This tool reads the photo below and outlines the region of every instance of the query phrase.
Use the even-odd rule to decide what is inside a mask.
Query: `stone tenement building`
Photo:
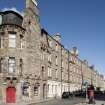
[[[61,43],[61,37],[59,33],[58,33],[54,36],[53,37],[49,35],[45,29],[41,29],[39,11],[37,7],[36,1],[32,0],[26,0],[26,8],[23,16],[13,11],[7,10],[9,11],[0,12],[0,85],[0,100],[4,102],[10,103],[14,103],[19,101],[28,100],[26,101],[33,100],[39,100],[49,98],[57,97],[61,97],[61,94],[66,91],[74,91],[79,90],[83,88],[85,83],[92,84],[97,88],[98,86],[101,90],[105,90],[105,81],[102,75],[101,75],[97,72],[93,66],[90,67],[87,61],[83,61],[76,55],[78,54],[76,48],[74,47],[72,51],[70,51],[64,47]]]

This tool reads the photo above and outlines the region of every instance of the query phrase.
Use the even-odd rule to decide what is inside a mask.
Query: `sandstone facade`
[[[92,84],[96,87],[100,87],[103,91],[105,88],[105,81],[102,75],[99,74],[94,68],[90,67],[86,61],[82,61],[77,55],[73,54],[61,44],[61,37],[59,33],[58,33],[54,36],[53,37],[49,35],[45,29],[41,29],[39,11],[36,5],[30,0],[26,0],[26,8],[23,17],[17,13],[12,11],[1,12],[0,15],[2,15],[4,20],[3,19],[3,23],[0,25],[0,80],[1,84],[0,88],[1,94],[0,93],[1,99],[2,101],[7,102],[12,101],[17,102],[22,100],[27,101],[34,100],[47,99],[45,98],[61,97],[62,93],[68,91],[73,92],[71,91],[76,91],[81,89],[84,88],[84,83],[88,81],[88,84]],[[13,99],[9,100],[10,96],[9,92],[10,92],[13,91]],[[5,20],[7,16],[8,20]],[[13,17],[11,18],[9,20],[9,17]]]

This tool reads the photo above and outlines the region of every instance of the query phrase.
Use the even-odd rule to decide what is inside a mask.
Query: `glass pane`
[[[9,47],[16,47],[16,34],[9,34]]]
[[[9,58],[9,73],[11,73],[15,72],[15,65],[16,67],[15,62],[15,58]]]
[[[9,73],[13,73],[14,71],[13,67],[10,67],[9,65]]]
[[[11,38],[15,39],[16,38],[16,34],[9,34],[9,38]]]
[[[9,39],[9,47],[16,47],[16,40],[14,39]]]

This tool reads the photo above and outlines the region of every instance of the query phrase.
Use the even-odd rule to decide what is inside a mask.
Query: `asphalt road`
[[[85,99],[81,98],[75,98],[71,99],[60,99],[52,100],[47,102],[35,104],[30,104],[33,105],[73,105],[78,103],[85,102]]]

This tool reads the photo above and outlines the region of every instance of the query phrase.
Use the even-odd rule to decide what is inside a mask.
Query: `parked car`
[[[74,93],[73,93],[75,97],[79,97],[84,98],[86,97],[86,91],[78,90],[79,91],[74,91]]]
[[[67,92],[63,92],[62,97],[63,98],[69,98],[69,93]]]
[[[62,97],[63,98],[72,98],[73,96],[73,92],[63,92]]]

